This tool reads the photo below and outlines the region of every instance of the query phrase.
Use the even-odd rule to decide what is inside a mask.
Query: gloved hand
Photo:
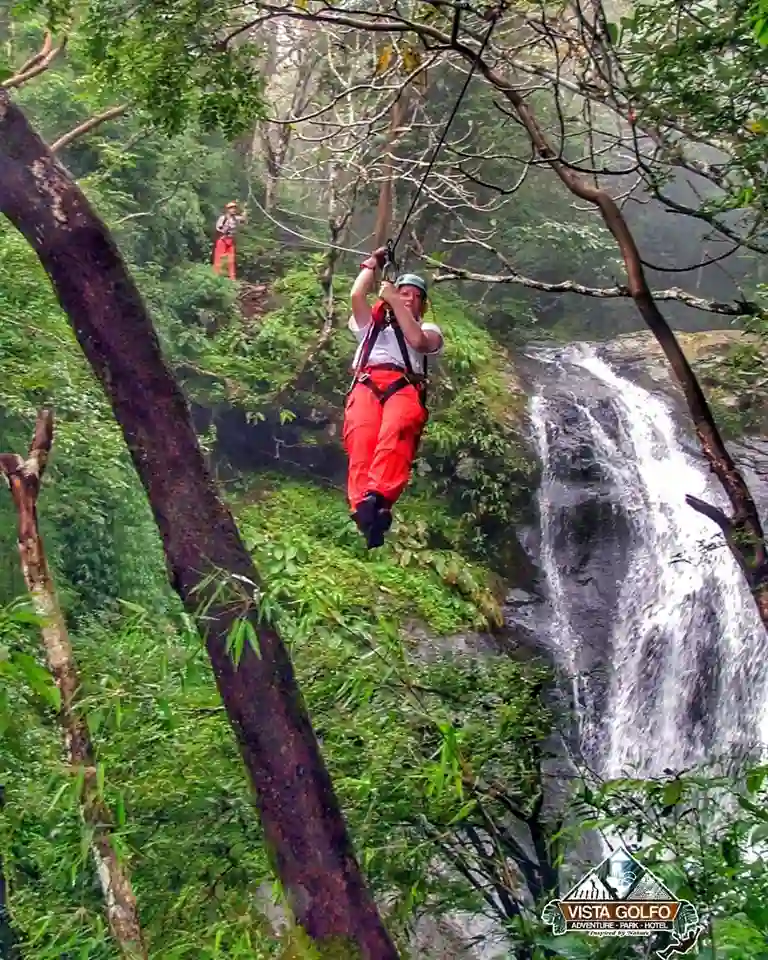
[[[387,257],[387,248],[383,246],[376,249],[370,256],[370,257],[361,264],[361,268],[378,269],[384,268],[383,267]]]
[[[379,299],[391,306],[392,304],[392,299],[399,299],[399,294],[393,283],[387,281],[383,281],[380,287],[378,295]]]
[[[375,260],[379,268],[383,267],[387,257],[387,246],[381,246],[374,251],[371,255],[371,259]]]

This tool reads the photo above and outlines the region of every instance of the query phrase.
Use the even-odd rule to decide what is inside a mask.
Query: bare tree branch
[[[754,538],[748,524],[738,518],[730,518],[720,509],[692,495],[686,495],[685,500],[690,507],[717,525],[723,534],[732,554],[736,559],[755,597],[755,601],[762,614],[766,607],[765,588],[768,581],[768,562],[760,550],[759,545],[755,545]]]
[[[521,285],[533,289],[551,293],[573,293],[600,299],[626,299],[634,296],[626,284],[600,288],[587,286],[570,280],[552,283],[536,280],[516,273],[498,274],[486,274],[444,264],[429,255],[422,254],[421,259],[440,268],[439,272],[432,275],[432,282],[437,283],[460,279],[484,283]],[[677,301],[699,310],[729,316],[752,316],[761,311],[758,305],[747,301],[728,303],[698,297],[679,288],[667,288],[669,289],[652,291],[653,299],[663,301]]]
[[[25,73],[36,65],[48,55],[52,48],[52,35],[50,31],[46,31],[43,44],[40,50],[26,61],[19,69],[17,73]]]
[[[128,871],[117,855],[112,834],[112,818],[109,810],[100,797],[96,774],[96,757],[85,720],[77,705],[77,693],[80,683],[71,643],[48,565],[37,517],[37,502],[41,482],[51,449],[53,436],[53,416],[50,410],[42,410],[38,416],[32,441],[26,460],[15,454],[0,454],[0,469],[8,485],[17,511],[19,556],[24,579],[37,611],[44,621],[41,630],[48,667],[60,697],[59,722],[66,745],[69,763],[84,774],[80,804],[80,810],[84,825],[91,835],[90,845],[105,903],[107,918],[113,936],[125,960],[146,960],[148,955],[139,921],[137,904]]]
[[[19,72],[4,81],[0,82],[0,88],[9,89],[15,89],[47,70],[55,58],[62,53],[66,46],[68,39],[66,35],[55,48],[52,44],[51,33],[47,33],[43,47],[39,53],[26,62]]]
[[[747,536],[747,546],[733,539],[728,543],[741,567],[750,571],[750,583],[757,577],[756,605],[768,631],[768,579],[763,579],[768,553],[761,521],[752,494],[724,443],[700,384],[650,289],[635,238],[617,202],[598,180],[591,183],[563,161],[563,130],[560,131],[560,145],[553,144],[533,109],[525,88],[518,85],[495,56],[495,50],[480,57],[476,39],[465,30],[460,40],[455,31],[450,34],[422,20],[409,20],[390,10],[385,15],[375,11],[344,11],[331,7],[312,12],[299,9],[282,9],[272,4],[262,2],[261,7],[277,15],[347,26],[362,31],[394,35],[412,33],[428,46],[451,50],[476,67],[480,75],[506,99],[512,114],[525,129],[536,158],[545,162],[573,196],[595,209],[614,238],[624,261],[627,278],[627,293],[633,300],[641,316],[658,341],[683,392],[703,452],[730,501],[734,514],[733,520]],[[622,64],[610,61],[600,34],[600,43],[591,51],[591,83],[608,90],[606,98],[609,103],[618,99],[613,80]],[[566,46],[588,47],[605,23],[598,16],[594,27],[580,19],[575,32],[566,24],[559,24],[556,32],[565,38]],[[555,76],[555,97],[560,95],[560,66],[559,59]],[[558,117],[562,127],[565,123],[564,114],[558,105]],[[671,295],[669,299],[682,299],[682,292]],[[551,59],[551,33],[547,55]],[[630,130],[636,140],[635,125]]]
[[[87,134],[102,124],[126,113],[129,108],[128,103],[110,108],[103,112],[88,119],[54,141],[50,146],[51,152],[55,153]]]

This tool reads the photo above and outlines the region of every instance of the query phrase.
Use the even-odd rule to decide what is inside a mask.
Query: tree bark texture
[[[383,155],[386,170],[385,177],[380,186],[372,249],[376,249],[386,244],[391,223],[393,210],[394,168],[389,155],[400,135],[405,120],[406,110],[406,95],[404,91],[393,104],[391,110],[390,123]]]
[[[23,575],[37,612],[44,620],[42,635],[48,667],[61,696],[59,720],[63,732],[68,760],[72,767],[85,771],[80,801],[82,818],[91,835],[91,848],[104,898],[109,926],[123,956],[132,960],[146,960],[147,954],[139,921],[137,904],[128,871],[118,858],[111,837],[112,818],[108,808],[99,795],[95,767],[95,755],[84,717],[79,714],[76,703],[79,680],[69,636],[50,573],[38,525],[36,506],[41,481],[52,442],[53,417],[49,411],[43,411],[38,419],[32,444],[26,461],[16,454],[0,454],[0,470],[8,483],[17,513],[18,523],[18,547]]]
[[[218,686],[254,786],[268,846],[293,914],[315,943],[349,943],[348,956],[385,960],[398,956],[365,883],[286,650],[275,630],[257,621],[258,575],[233,519],[218,496],[197,441],[187,403],[164,361],[152,322],[110,234],[75,183],[5,93],[0,90],[0,209],[26,237],[43,264],[91,367],[103,385],[149,499],[162,539],[172,584],[204,636]],[[258,637],[258,653],[246,642],[237,665],[227,647],[228,637],[246,619]],[[229,601],[210,582],[214,575],[229,590]]]

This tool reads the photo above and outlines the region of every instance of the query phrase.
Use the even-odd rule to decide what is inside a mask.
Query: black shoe
[[[378,508],[377,495],[374,493],[368,493],[358,505],[352,516],[360,531],[367,536],[368,532],[374,525]]]
[[[369,549],[381,546],[384,542],[384,533],[391,528],[392,522],[391,504],[385,497],[374,491],[369,491],[351,515],[361,532],[365,535]]]
[[[384,542],[384,534],[391,527],[392,521],[392,513],[387,509],[380,509],[377,513],[373,526],[369,528],[366,535],[369,549],[382,546]]]
[[[384,532],[378,524],[373,524],[375,525],[366,532],[367,549],[373,549],[383,546],[385,541]]]
[[[391,503],[380,494],[375,494],[375,510],[372,522],[367,531],[367,539],[369,549],[379,547],[383,545],[385,532],[389,530],[392,524]]]

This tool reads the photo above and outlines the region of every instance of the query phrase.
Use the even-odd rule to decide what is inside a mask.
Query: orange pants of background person
[[[348,498],[351,508],[355,509],[368,492],[378,492],[392,504],[400,497],[408,482],[421,434],[429,417],[414,386],[407,386],[393,394],[383,404],[368,386],[359,383],[354,386],[346,402],[343,435],[343,442],[348,458]],[[383,390],[403,375],[393,370],[374,369],[368,371],[375,385]]]
[[[233,237],[221,236],[217,238],[214,248],[213,261],[213,268],[217,275],[221,273],[222,262],[225,258],[228,259],[228,272],[229,278],[233,280],[236,278],[235,269],[235,246]]]

